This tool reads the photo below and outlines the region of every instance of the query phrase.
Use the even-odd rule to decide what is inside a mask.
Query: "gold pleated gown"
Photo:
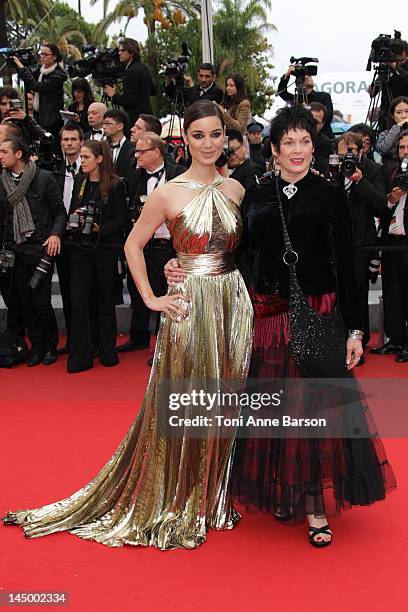
[[[243,379],[247,376],[252,340],[252,306],[242,279],[233,262],[233,253],[240,240],[242,225],[238,207],[219,188],[224,179],[219,177],[209,186],[180,179],[176,182],[191,190],[192,199],[179,215],[168,224],[179,262],[188,273],[187,278],[169,291],[185,293],[191,300],[187,318],[178,322],[162,316],[150,378],[141,408],[129,430],[113,455],[93,480],[68,498],[37,509],[12,512],[5,517],[5,523],[20,524],[30,539],[65,530],[82,538],[94,540],[109,546],[139,545],[170,549],[179,547],[195,548],[205,541],[208,528],[231,529],[240,518],[227,493],[232,461],[233,436],[222,438],[210,427],[207,435],[194,438],[189,430],[177,438],[164,435],[158,424],[158,411],[163,409],[159,399],[160,381],[181,379],[188,392],[189,381],[207,379]]]

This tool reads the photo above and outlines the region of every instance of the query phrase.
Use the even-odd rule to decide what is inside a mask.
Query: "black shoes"
[[[38,365],[42,363],[45,355],[44,351],[35,350],[31,350],[29,354],[26,364],[29,367],[33,367]]]
[[[154,359],[153,357],[151,358],[147,361],[147,365],[150,367],[152,367]]]
[[[404,347],[401,351],[397,356],[396,361],[398,363],[404,363],[408,362],[408,348]]]
[[[362,354],[357,364],[356,363],[356,367],[357,367],[361,366],[365,364],[365,359],[364,354]]]
[[[400,354],[403,348],[402,346],[391,343],[391,341],[388,341],[387,343],[380,347],[375,347],[370,350],[370,353],[373,354],[385,355],[390,354]]]
[[[329,546],[332,542],[332,533],[330,528],[328,524],[327,524],[320,528],[314,527],[309,526],[309,541],[311,545],[317,548],[321,548]],[[320,535],[326,535],[330,536],[330,539],[316,539]]]
[[[150,341],[141,342],[135,341],[134,341],[130,339],[125,343],[117,347],[117,351],[120,353],[130,352],[136,350],[145,349],[150,347]]]
[[[51,365],[57,361],[58,355],[57,351],[54,347],[53,349],[48,349],[45,353],[42,362],[45,366]]]

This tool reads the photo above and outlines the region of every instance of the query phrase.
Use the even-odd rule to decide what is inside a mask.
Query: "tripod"
[[[185,84],[179,85],[176,81],[176,89],[171,103],[171,107],[169,127],[168,134],[166,138],[167,142],[167,152],[172,154],[173,147],[172,143],[175,126],[176,119],[178,119],[179,130],[181,136],[182,130],[182,116],[184,115],[185,107],[184,94],[183,96]]]
[[[305,84],[305,75],[302,71],[300,74],[296,74],[295,79],[295,88],[293,104],[296,105],[308,105],[308,97],[307,90]]]
[[[392,98],[392,94],[389,85],[389,79],[390,73],[388,67],[381,64],[375,68],[373,80],[371,85],[372,89],[372,95],[367,113],[366,122],[374,132],[376,138],[381,130],[385,129],[385,118],[382,108],[382,104],[383,96],[385,95],[388,103],[387,108],[391,104]]]

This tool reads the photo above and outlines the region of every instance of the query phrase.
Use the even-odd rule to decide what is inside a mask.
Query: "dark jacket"
[[[133,144],[130,140],[126,140],[123,144],[121,148],[117,159],[114,165],[115,165],[116,173],[122,178],[127,179],[130,172],[131,167],[131,163],[134,157],[135,146]]]
[[[223,91],[214,81],[212,85],[203,95],[200,95],[201,89],[199,85],[195,85],[192,87],[182,90],[182,93],[185,105],[188,106],[199,100],[210,100],[220,104],[223,98]],[[167,94],[171,99],[176,95],[176,86],[173,81],[168,84],[165,84],[164,88]]]
[[[147,185],[148,175],[145,169],[141,168],[132,169],[128,177],[129,191],[129,201],[130,215],[133,220],[137,219],[143,206],[143,202],[140,199],[141,196],[145,196],[147,193]],[[167,160],[164,161],[165,181],[168,182],[186,171],[186,167],[173,163],[170,164]]]
[[[379,129],[382,130],[386,129],[390,102],[397,97],[404,96],[408,96],[408,58],[406,61],[398,66],[395,71],[391,73],[389,80],[382,86],[381,104],[381,108],[379,122]]]
[[[347,198],[341,189],[318,176],[311,173],[296,183],[299,191],[289,200],[282,194],[283,205],[290,238],[294,249],[298,254],[297,275],[304,295],[320,295],[337,291],[342,314],[346,327],[352,329],[361,329],[361,320],[358,305],[358,295],[354,267],[350,213]],[[241,207],[244,224],[243,241],[238,253],[238,265],[248,285],[259,293],[271,295],[277,290],[283,299],[289,296],[289,269],[283,262],[284,244],[275,183],[266,185],[258,186],[247,191]]]
[[[266,160],[263,154],[263,143],[257,144],[253,144],[249,144],[250,153],[250,157],[251,161],[257,165],[261,169],[263,174],[266,170]]]
[[[314,168],[325,175],[327,178],[329,175],[329,157],[332,152],[332,148],[330,139],[321,131],[317,136],[314,147],[314,155],[315,161]]]
[[[334,137],[331,127],[331,122],[333,118],[333,105],[331,95],[326,92],[318,92],[313,89],[309,95],[308,93],[308,100],[309,104],[312,102],[319,102],[325,106],[327,110],[326,120],[321,132],[326,135],[331,141]],[[287,91],[287,88],[290,77],[286,77],[283,75],[279,83],[278,88],[279,96],[287,102],[292,102],[294,99],[294,94]]]
[[[12,248],[15,248],[21,251],[27,250],[34,245],[40,246],[50,235],[62,236],[66,226],[67,217],[61,194],[54,176],[50,172],[37,168],[36,172],[27,192],[26,197],[29,204],[35,228],[33,235],[25,242],[18,246],[14,243],[13,238],[12,219],[11,208],[8,203],[6,193],[0,180],[0,210],[3,224],[6,215],[8,220],[7,223],[7,238]]]
[[[377,235],[375,224],[375,217],[381,218],[387,210],[387,188],[385,175],[382,165],[365,158],[363,166],[363,178],[357,183],[353,183],[350,188],[348,197],[353,231],[353,245],[356,246],[375,244]],[[344,178],[341,176],[340,180],[344,184]]]
[[[44,75],[41,82],[37,80],[40,73],[39,67],[33,74],[29,68],[24,67],[18,71],[20,77],[22,78],[27,89],[35,92],[39,92],[40,96],[39,105],[39,110],[34,112],[34,117],[45,130],[53,131],[59,126],[63,124],[59,111],[64,109],[64,82],[68,79],[68,74],[59,65],[50,74]]]
[[[79,124],[85,134],[87,132],[91,129],[88,122],[88,116],[87,118],[88,110],[90,104],[84,106],[83,110],[79,111],[77,102],[74,102],[68,106],[68,111],[73,112],[79,115],[80,119]]]
[[[129,117],[129,131],[141,113],[149,114],[153,114],[150,97],[156,93],[156,90],[148,67],[139,60],[133,60],[126,69],[123,81],[123,94],[116,93],[112,98],[112,103],[122,107],[127,113]]]
[[[261,170],[259,166],[249,159],[246,159],[243,163],[234,169],[230,176],[236,180],[246,189],[255,185],[256,183],[255,177],[262,175],[265,171],[265,169]]]
[[[110,190],[107,199],[102,198],[98,186],[92,197],[96,205],[100,212],[100,236],[96,232],[92,236],[92,242],[96,242],[98,238],[100,246],[114,243],[120,245],[124,243],[124,233],[127,221],[127,212],[125,192],[125,187],[123,181],[120,181]],[[88,192],[86,186],[82,200],[80,197],[81,186],[86,178],[83,174],[76,176],[71,201],[70,214],[74,212],[79,207],[89,202]],[[72,244],[75,245],[75,239]]]

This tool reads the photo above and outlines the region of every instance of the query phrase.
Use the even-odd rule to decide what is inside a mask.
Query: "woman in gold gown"
[[[125,249],[129,265],[139,291],[149,309],[163,312],[151,374],[140,412],[114,454],[93,480],[68,498],[36,509],[10,512],[3,519],[5,523],[21,525],[29,538],[66,530],[82,538],[94,540],[109,546],[140,545],[169,549],[178,547],[195,548],[205,541],[208,528],[231,529],[239,518],[227,493],[231,467],[233,436],[221,437],[216,429],[210,427],[195,438],[186,428],[177,436],[168,435],[160,426],[161,418],[165,420],[169,404],[163,401],[162,381],[179,381],[185,392],[191,391],[195,380],[246,379],[251,348],[252,308],[244,283],[234,264],[233,253],[239,243],[242,227],[239,206],[244,190],[235,180],[219,177],[215,165],[224,145],[224,127],[221,111],[210,101],[198,101],[186,111],[184,128],[192,159],[191,168],[180,177],[156,189],[147,200],[140,218],[129,236]],[[154,296],[148,281],[142,249],[163,222],[167,222],[180,263],[188,273],[186,279],[171,289],[167,295],[159,298]]]

